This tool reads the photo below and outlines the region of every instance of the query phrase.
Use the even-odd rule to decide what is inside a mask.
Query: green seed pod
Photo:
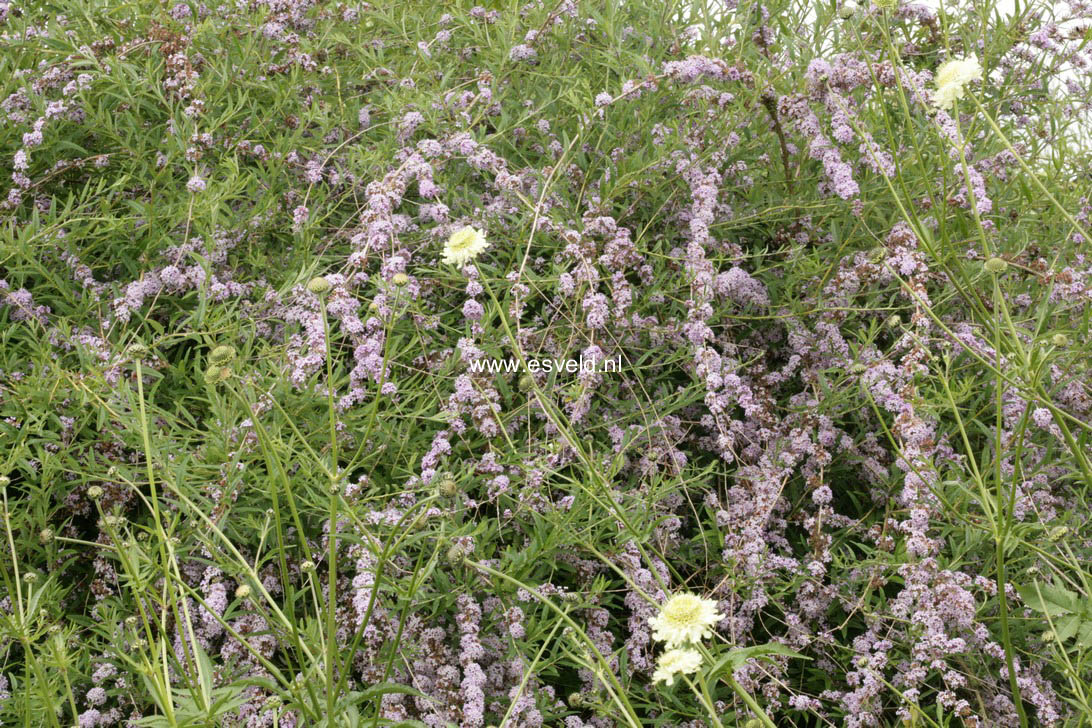
[[[0,488],[6,488],[11,482],[9,476],[3,475],[5,476],[0,476]]]
[[[149,352],[148,346],[138,343],[134,343],[129,345],[126,351],[128,356],[133,359],[140,359],[146,356]]]
[[[404,273],[400,272],[392,275],[391,282],[395,285],[400,287],[406,285],[409,281],[409,276]]]
[[[43,544],[47,544],[51,542],[54,538],[54,532],[52,528],[46,528],[39,532],[39,541]]]
[[[99,486],[92,486],[87,489],[87,496],[93,500],[97,500],[103,496],[104,492],[103,488]]]
[[[585,696],[579,692],[575,692],[569,695],[568,700],[569,705],[573,707],[579,707],[585,704]]]
[[[1052,344],[1057,347],[1064,347],[1068,346],[1069,342],[1068,338],[1065,334],[1059,333],[1053,336],[1051,340]]]
[[[533,377],[529,374],[523,374],[518,381],[518,386],[520,390],[525,392],[530,391],[534,388],[534,382]]]
[[[319,296],[322,296],[328,293],[332,287],[331,283],[324,277],[318,276],[319,277],[312,278],[307,285],[307,289],[312,293]]]
[[[310,560],[306,560],[301,563],[300,568],[302,572],[306,573],[310,573],[315,571],[316,567],[315,563]]]
[[[1001,274],[1007,269],[1008,265],[1007,261],[997,257],[993,257],[986,261],[984,265],[986,271],[992,274],[997,275]]]
[[[211,364],[218,365],[224,365],[234,360],[237,354],[235,348],[229,345],[221,345],[214,348],[210,353],[208,359]]]
[[[23,579],[26,583],[31,584],[35,583],[38,579],[38,574],[34,572],[28,572],[23,575]]]

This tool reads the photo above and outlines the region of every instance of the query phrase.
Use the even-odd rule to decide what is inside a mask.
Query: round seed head
[[[228,363],[235,359],[237,353],[234,347],[227,345],[221,345],[214,348],[209,355],[209,363],[217,365],[223,365]]]
[[[409,281],[409,276],[404,273],[400,272],[393,275],[391,279],[392,283],[397,286],[405,286]]]
[[[318,276],[319,277],[312,278],[307,285],[307,289],[312,293],[319,296],[324,295],[330,291],[332,287],[331,283],[324,277]]]
[[[1054,346],[1059,347],[1063,347],[1068,346],[1069,342],[1068,338],[1065,334],[1059,333],[1053,336],[1051,340]]]
[[[214,386],[219,383],[222,366],[214,365],[209,366],[204,375],[204,380],[207,385]]]
[[[245,599],[249,597],[251,593],[251,589],[249,585],[242,584],[237,587],[235,591],[235,597],[238,599]]]
[[[87,496],[93,500],[97,500],[103,496],[104,492],[103,488],[97,486],[92,486],[87,489]]]
[[[445,474],[440,480],[437,486],[437,491],[440,496],[446,498],[453,498],[457,496],[458,492],[458,486],[454,478],[449,474]]]
[[[984,268],[990,273],[996,275],[1003,273],[1008,268],[1008,263],[1004,260],[998,257],[994,257],[985,262]]]
[[[451,544],[446,553],[446,559],[449,564],[456,565],[461,564],[465,559],[467,554],[465,548],[459,544]]]

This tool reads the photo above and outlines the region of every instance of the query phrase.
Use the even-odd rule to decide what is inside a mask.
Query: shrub
[[[654,2],[382,3],[270,0],[221,4],[71,1],[63,9],[0,1],[0,154],[13,168],[0,219],[0,443],[4,532],[0,721],[29,725],[426,726],[1084,726],[1091,720],[1090,682],[1089,378],[1089,7],[1032,4],[1007,15],[982,2],[935,10],[915,2],[664,4]]]

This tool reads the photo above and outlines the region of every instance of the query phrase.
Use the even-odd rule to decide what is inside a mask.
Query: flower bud
[[[104,492],[103,488],[96,485],[88,488],[86,492],[88,497],[93,500],[97,500],[103,496]]]
[[[520,390],[526,392],[532,390],[534,387],[534,378],[529,374],[523,374],[518,381],[518,386]]]
[[[331,283],[324,277],[318,276],[319,277],[312,278],[307,285],[307,289],[312,293],[319,296],[322,296],[328,293],[332,287]]]
[[[891,328],[898,327],[901,323],[901,318],[896,314],[892,314],[886,321],[886,325]]]
[[[23,575],[23,579],[26,583],[31,584],[35,583],[38,579],[38,574],[34,572],[28,572]]]
[[[39,541],[43,544],[47,544],[51,542],[54,538],[54,532],[52,528],[46,528],[39,532]]]
[[[406,285],[409,281],[409,276],[404,273],[400,272],[392,275],[391,282],[395,285],[400,287]]]
[[[1058,526],[1050,530],[1048,537],[1050,541],[1055,542],[1066,536],[1069,532],[1069,528],[1065,526]]]
[[[134,343],[129,345],[126,351],[128,356],[133,359],[140,359],[146,356],[149,352],[148,347],[140,343]]]
[[[300,567],[301,571],[305,573],[309,573],[315,571],[316,567],[315,563],[310,560],[306,560],[301,563]]]
[[[986,261],[984,265],[987,272],[996,275],[1003,273],[1007,269],[1008,265],[1007,261],[997,257],[993,257]]]
[[[0,476],[0,488],[4,488],[8,486],[11,482],[9,477],[5,475]]]
[[[839,10],[839,14],[841,18],[846,19],[850,18],[858,11],[858,6],[854,0],[844,0]]]
[[[218,365],[223,365],[228,363],[235,359],[237,353],[234,347],[227,345],[221,345],[214,348],[210,353],[208,359],[211,364]]]
[[[1052,344],[1057,347],[1064,347],[1068,346],[1069,342],[1068,338],[1065,334],[1059,333],[1053,336],[1051,340]]]
[[[137,625],[139,620],[136,616],[132,615],[126,617],[125,622],[126,626],[134,629]]]
[[[242,584],[237,587],[235,591],[235,597],[238,599],[245,599],[249,597],[251,593],[251,589],[249,585]]]

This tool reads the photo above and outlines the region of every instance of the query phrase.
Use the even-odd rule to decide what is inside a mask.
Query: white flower
[[[674,648],[686,642],[695,642],[712,635],[711,627],[724,618],[717,610],[716,602],[690,593],[680,593],[671,597],[662,605],[659,614],[650,618],[649,623],[653,630],[653,638],[659,641],[665,641],[668,648]]]
[[[484,234],[472,227],[467,226],[457,231],[451,235],[444,247],[443,256],[443,263],[462,266],[479,255],[484,250],[489,247]]]
[[[663,653],[658,660],[657,667],[652,676],[653,683],[664,682],[668,687],[673,686],[676,674],[691,674],[698,671],[701,665],[702,657],[698,651],[687,648],[682,649],[672,649]]]
[[[983,71],[975,54],[965,58],[949,60],[939,67],[934,80],[937,88],[932,97],[933,104],[942,109],[949,109],[956,100],[962,99],[964,94],[964,85],[975,80],[981,81],[983,77]]]

